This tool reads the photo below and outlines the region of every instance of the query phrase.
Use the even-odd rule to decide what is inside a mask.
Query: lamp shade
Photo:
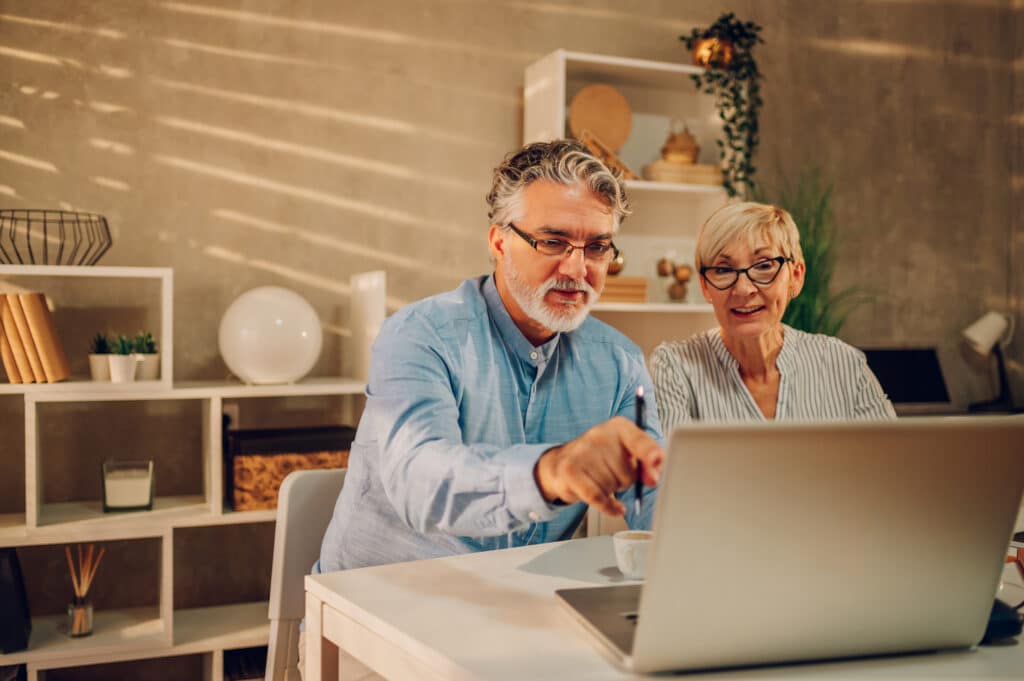
[[[997,343],[1008,341],[1010,322],[1005,315],[995,312],[989,312],[967,327],[962,333],[963,338],[974,351],[981,355],[988,355]]]
[[[299,380],[312,369],[320,354],[322,339],[320,320],[312,306],[297,293],[280,287],[264,286],[243,293],[229,307],[222,318],[219,329],[219,346],[222,357],[230,370],[244,382],[252,384],[290,383]]]

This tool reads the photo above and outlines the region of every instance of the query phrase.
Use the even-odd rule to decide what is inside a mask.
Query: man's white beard
[[[511,254],[506,250],[503,261],[505,276],[505,282],[513,298],[527,316],[544,327],[556,333],[572,331],[580,326],[586,318],[599,295],[585,280],[580,282],[570,279],[551,278],[539,287],[534,288],[522,278],[512,261]],[[545,295],[553,289],[580,290],[587,294],[585,302],[573,305],[550,305],[545,302]]]

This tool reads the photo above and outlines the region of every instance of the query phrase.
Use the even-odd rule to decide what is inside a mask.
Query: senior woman
[[[651,365],[659,412],[666,432],[686,421],[736,422],[774,419],[807,421],[896,418],[893,408],[867,364],[862,352],[831,336],[801,332],[781,323],[788,302],[799,294],[804,283],[805,265],[796,226],[789,212],[771,205],[747,202],[726,205],[714,213],[702,226],[697,237],[695,259],[703,295],[713,308],[720,327],[682,341],[661,343],[652,354]]]

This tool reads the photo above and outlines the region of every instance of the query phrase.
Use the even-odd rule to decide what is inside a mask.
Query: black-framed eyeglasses
[[[508,227],[538,252],[543,255],[551,257],[567,257],[577,250],[583,251],[585,259],[595,262],[607,263],[618,257],[619,251],[611,240],[600,240],[590,241],[580,246],[558,237],[534,238],[517,228],[513,223],[509,223]]]
[[[736,284],[741,274],[745,274],[752,283],[758,286],[764,287],[773,283],[786,262],[793,262],[793,258],[778,256],[759,261],[746,268],[733,268],[720,266],[700,267],[700,273],[707,283],[718,290],[727,290]]]

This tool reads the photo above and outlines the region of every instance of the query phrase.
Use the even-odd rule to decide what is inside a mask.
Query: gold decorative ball
[[[621,252],[614,260],[610,261],[607,272],[610,275],[617,275],[624,269],[624,257]]]
[[[675,266],[673,262],[667,258],[662,258],[657,261],[657,272],[659,277],[666,277],[672,275]]]
[[[684,300],[687,294],[687,285],[678,281],[671,284],[668,289],[668,293],[670,298],[675,301]]]
[[[693,269],[688,265],[685,264],[676,266],[673,274],[676,281],[680,283],[685,283],[691,280]]]

